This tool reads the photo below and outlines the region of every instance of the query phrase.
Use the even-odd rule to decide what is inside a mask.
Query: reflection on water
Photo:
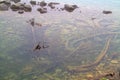
[[[102,78],[103,73],[108,74],[108,75],[113,73],[110,72],[119,73],[120,73],[118,69],[120,67],[119,62],[120,64],[120,59],[119,55],[120,51],[120,38],[119,34],[120,34],[119,28],[120,24],[119,22],[120,18],[115,16],[118,16],[119,16],[118,13],[115,15],[115,13],[109,15],[105,15],[101,13],[102,11],[98,9],[94,8],[93,10],[85,7],[80,7],[82,8],[76,9],[73,13],[69,13],[64,11],[63,12],[51,11],[49,13],[43,14],[38,13],[37,11],[35,12],[20,14],[13,12],[10,11],[0,12],[0,80],[80,80],[90,80],[90,78],[94,80],[98,78],[98,77]],[[35,21],[42,24],[41,28],[37,25],[33,26],[26,22],[32,18],[35,18]],[[34,50],[35,45],[39,45],[40,49],[38,50]],[[45,45],[49,45],[49,47],[45,48],[42,47]],[[94,21],[90,19],[95,18]],[[82,13],[78,12],[82,10]]]

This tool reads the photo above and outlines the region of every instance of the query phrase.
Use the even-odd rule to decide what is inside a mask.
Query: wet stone
[[[10,0],[0,0],[0,4],[3,3],[7,4],[5,5],[10,5],[11,4]]]
[[[17,3],[12,5],[11,6],[10,8],[14,11],[16,11],[23,7],[23,4],[21,3]]]
[[[36,5],[38,3],[35,1],[30,1],[31,6],[32,5]]]
[[[10,9],[11,7],[12,11],[24,10],[26,12],[31,12],[32,8],[30,5],[28,5],[21,3],[18,3],[11,5]]]
[[[51,2],[47,5],[59,5],[60,3],[55,2]]]
[[[24,5],[24,11],[29,12],[33,11],[32,10],[32,7],[29,5]]]
[[[0,11],[7,11],[9,8],[11,4],[10,0],[0,0]]]
[[[24,10],[19,10],[18,12],[19,14],[23,14],[24,12]]]
[[[20,2],[22,0],[10,0],[16,3]]]
[[[48,4],[44,1],[42,1],[38,3],[41,7],[43,7],[47,5]]]
[[[41,14],[46,13],[47,13],[47,8],[38,8],[37,11],[39,11]]]
[[[63,8],[59,8],[63,11],[65,9]]]
[[[9,8],[9,6],[4,3],[1,3],[0,6],[0,11],[7,11]]]
[[[65,10],[69,12],[73,12],[77,7],[78,9],[77,5],[73,5],[65,4],[64,7]]]
[[[52,9],[55,9],[55,5],[58,5],[60,3],[51,2],[47,5]]]

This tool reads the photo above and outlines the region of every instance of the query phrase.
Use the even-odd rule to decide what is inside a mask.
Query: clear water
[[[33,11],[29,13],[19,14],[16,12],[12,12],[11,10],[7,11],[0,11],[0,80],[80,80],[88,80],[89,76],[87,75],[92,75],[92,79],[93,78],[109,71],[111,71],[120,67],[120,44],[120,10],[119,12],[120,4],[119,6],[120,2],[119,0],[99,0],[95,1],[91,0],[70,0],[72,1],[64,0],[55,0],[58,2],[63,3],[78,4],[79,8],[74,11],[75,12],[69,13],[65,11],[61,12],[54,10],[49,10],[49,12],[45,14],[41,14],[34,9]],[[93,65],[89,66],[93,69],[89,70],[87,66],[87,71],[84,70],[80,68],[76,72],[77,68],[76,67],[80,67],[84,65],[89,65],[92,63],[97,62],[95,61],[99,60],[100,63],[96,65]],[[111,39],[109,47],[106,52],[104,57],[100,61],[99,59],[101,55],[100,54],[106,45],[109,39]],[[32,18],[35,18],[35,21],[42,24],[42,27],[36,26],[32,27],[27,21]],[[42,47],[41,50],[33,51],[34,47],[40,42],[41,47],[45,41],[45,45],[49,45],[49,47],[44,49]],[[106,15],[101,12],[104,10],[111,10],[113,14],[110,14]],[[91,18],[96,18],[93,22]],[[30,1],[28,0],[23,0],[23,2]],[[73,69],[75,68],[75,72]],[[83,71],[78,71],[81,70]]]

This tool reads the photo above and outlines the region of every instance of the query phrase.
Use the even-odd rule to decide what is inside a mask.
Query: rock
[[[55,9],[55,6],[53,5],[48,6],[52,9]]]
[[[55,6],[53,5],[50,6],[51,9],[55,9]]]
[[[47,13],[47,8],[39,8],[37,9],[41,14],[46,13]]]
[[[47,5],[52,9],[53,9],[56,7],[54,6],[59,4],[60,3],[51,2]]]
[[[11,5],[11,4],[10,0],[0,0],[0,4],[3,3],[5,3],[7,5]]]
[[[28,5],[21,3],[17,3],[10,6],[12,7],[10,7],[13,11],[24,10],[26,12],[31,12],[32,8],[30,5]]]
[[[63,11],[65,9],[63,8],[59,8]]]
[[[61,3],[51,2],[47,5],[49,6],[50,5],[57,5]]]
[[[105,11],[104,9],[103,14],[111,14],[113,12],[111,11]]]
[[[9,8],[9,6],[4,3],[1,3],[0,6],[0,11],[7,11]]]
[[[23,8],[24,4],[20,3],[15,3],[17,4],[12,4],[10,8],[14,11],[17,11]]]
[[[78,9],[77,5],[73,5],[65,4],[64,7],[65,10],[69,12],[73,12],[77,7]]]
[[[75,8],[80,8],[76,5],[71,5]]]
[[[6,1],[4,0],[0,0],[0,3],[4,3]]]
[[[31,6],[32,5],[36,5],[36,1],[30,1]]]
[[[47,5],[48,4],[44,1],[41,1],[40,4],[41,7],[43,7]]]
[[[19,14],[23,14],[24,12],[24,10],[19,10],[18,12]]]
[[[21,1],[22,0],[10,0],[13,1],[15,3],[17,3]]]
[[[32,7],[29,5],[24,5],[24,11],[27,12],[31,12],[32,11]]]

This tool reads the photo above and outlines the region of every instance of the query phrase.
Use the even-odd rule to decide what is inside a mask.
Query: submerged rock
[[[47,8],[39,8],[37,9],[41,14],[46,13],[47,13]]]
[[[0,4],[3,3],[7,4],[5,5],[10,5],[11,4],[10,0],[0,0]]]
[[[47,5],[52,9],[56,8],[55,7],[55,5],[61,4],[59,3],[51,2]]]
[[[16,3],[20,2],[22,0],[10,0]]]
[[[0,0],[0,11],[7,11],[9,8],[11,4],[10,0]]]
[[[20,3],[15,3],[17,4],[12,4],[10,8],[14,11],[17,11],[23,8],[24,4]]]
[[[19,10],[18,12],[19,14],[23,14],[24,12],[24,10]]]
[[[9,8],[9,6],[4,3],[1,3],[0,6],[0,11],[7,11]]]
[[[30,1],[31,6],[32,5],[36,5],[37,2],[35,1]]]
[[[51,9],[55,9],[55,6],[53,5],[50,6]]]
[[[52,5],[50,4],[55,5],[59,5],[60,3],[55,2],[51,2],[47,5]]]
[[[42,1],[38,4],[42,7],[43,7],[47,5],[48,4],[44,1]]]
[[[28,5],[21,3],[17,3],[12,5],[11,6],[10,8],[14,11],[23,10],[27,12],[31,12],[32,8],[30,5]]]
[[[64,7],[65,10],[69,12],[72,12],[77,8],[79,7],[77,5],[73,5],[65,4]]]
[[[24,11],[29,12],[33,11],[32,10],[32,7],[29,5],[24,5]]]
[[[103,14],[112,14],[112,11],[105,11],[104,9]]]
[[[63,8],[59,8],[63,11],[65,9]]]

